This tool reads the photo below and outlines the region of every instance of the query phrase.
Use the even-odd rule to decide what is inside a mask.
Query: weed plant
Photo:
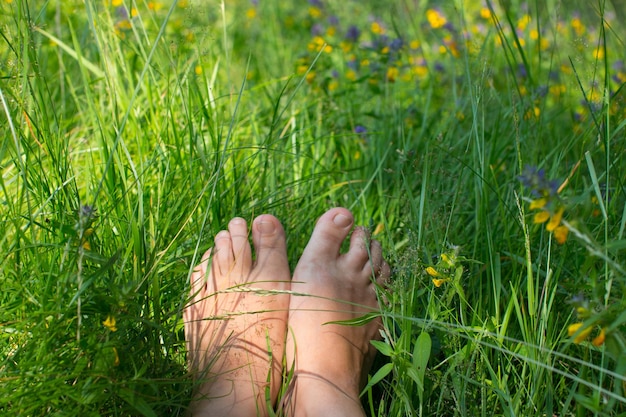
[[[626,282],[626,123],[623,1],[487,1],[369,0],[251,1],[1,0],[0,5],[0,187],[0,414],[5,415],[183,415],[193,385],[186,372],[182,311],[188,291],[187,276],[231,217],[272,213],[282,220],[288,233],[289,257],[294,267],[318,216],[331,206],[346,206],[381,241],[394,268],[393,284],[385,292],[383,339],[375,344],[381,355],[362,397],[371,416],[601,416],[626,414],[625,286]]]

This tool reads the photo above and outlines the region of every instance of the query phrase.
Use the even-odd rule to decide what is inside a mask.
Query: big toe
[[[330,210],[323,214],[317,222],[311,237],[305,249],[303,256],[324,257],[338,257],[342,243],[346,238],[350,231],[354,221],[353,215],[348,209],[338,207]]]

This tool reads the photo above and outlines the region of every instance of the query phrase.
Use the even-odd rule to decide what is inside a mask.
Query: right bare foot
[[[369,341],[379,338],[380,318],[359,326],[327,323],[352,319],[379,310],[373,277],[380,283],[390,275],[390,269],[382,256],[382,248],[378,242],[369,240],[369,235],[365,229],[357,228],[353,231],[348,252],[340,255],[340,247],[352,228],[353,216],[346,208],[336,208],[328,211],[318,221],[312,236],[295,270],[292,282],[287,344],[287,367],[294,366],[294,384],[287,406],[287,413],[291,416],[352,416],[365,415],[359,400],[359,394],[376,351]]]

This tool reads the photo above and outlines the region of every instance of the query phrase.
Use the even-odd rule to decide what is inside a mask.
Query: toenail
[[[351,219],[348,217],[342,214],[337,214],[334,218],[333,220],[336,225],[343,228],[349,226],[351,223]]]
[[[274,232],[276,228],[274,223],[269,221],[262,221],[258,223],[258,229],[261,233],[268,234]]]

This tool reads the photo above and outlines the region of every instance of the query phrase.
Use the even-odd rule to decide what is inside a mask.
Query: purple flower
[[[309,3],[310,5],[321,9],[322,7],[323,9],[323,4],[321,0],[309,0]]]
[[[360,125],[356,125],[354,129],[354,132],[358,135],[363,137],[364,136],[367,134],[367,130],[364,126]]]
[[[332,15],[328,17],[328,21],[329,25],[334,26],[338,26],[339,24],[339,19],[336,15]]]
[[[553,197],[557,195],[560,182],[557,180],[549,180],[546,178],[544,169],[539,169],[536,167],[530,166],[526,166],[522,174],[517,178],[525,187],[530,189],[532,195],[537,198],[544,197]]]
[[[389,47],[391,51],[396,52],[400,50],[404,44],[403,40],[400,38],[395,38],[389,43]]]
[[[321,24],[317,23],[315,23],[311,28],[311,34],[314,36],[321,36],[324,32],[324,28]]]
[[[357,42],[359,37],[361,33],[359,29],[355,25],[351,25],[347,30],[346,32],[345,39],[350,42],[354,42],[353,43]]]

